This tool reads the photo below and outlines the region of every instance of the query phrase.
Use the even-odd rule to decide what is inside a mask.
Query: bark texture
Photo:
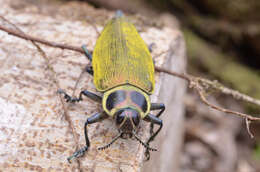
[[[159,135],[154,144],[158,146],[159,152],[155,152],[152,158],[149,162],[145,163],[144,170],[146,172],[164,172],[179,171],[179,166],[182,149],[184,127],[184,105],[183,103],[185,95],[186,89],[186,83],[182,80],[178,78],[174,78],[171,76],[164,74],[160,74],[163,79],[162,85],[160,90],[159,99],[166,104],[166,110],[162,117],[164,123],[164,127],[161,134]],[[169,54],[165,64],[164,65],[165,68],[181,73],[185,72],[186,62],[186,55],[185,46],[182,35],[179,32],[171,43]]]
[[[135,140],[126,140],[120,139],[109,148],[103,151],[97,151],[97,148],[111,141],[117,132],[113,119],[108,119],[88,127],[91,146],[85,156],[69,164],[66,159],[78,148],[84,146],[85,142],[83,130],[85,121],[92,114],[102,110],[100,105],[86,98],[81,103],[63,105],[62,100],[56,93],[57,89],[61,88],[72,94],[74,90],[75,83],[84,67],[88,62],[84,56],[76,52],[49,47],[40,45],[45,52],[49,60],[49,64],[31,43],[0,31],[0,113],[1,119],[0,124],[1,128],[0,137],[0,171],[101,171],[132,171],[141,171],[144,157],[144,148]],[[84,43],[92,51],[98,34],[92,24],[87,22],[87,16],[105,23],[105,19],[109,18],[115,13],[102,10],[97,10],[83,3],[69,2],[71,3],[49,5],[38,1],[32,4],[25,1],[0,0],[2,7],[0,14],[30,35],[49,40],[80,46]],[[171,147],[159,146],[160,142],[152,143],[151,146],[160,148],[158,154],[151,154],[152,161],[160,154],[169,155],[168,150],[173,154],[179,151],[182,135],[182,126],[173,123],[175,117],[182,122],[182,100],[176,101],[184,92],[185,88],[182,82],[177,82],[177,79],[164,77],[156,73],[156,89],[155,94],[151,96],[152,102],[158,102],[160,94],[160,101],[165,101],[168,112],[164,114],[165,120],[165,126],[160,134],[161,142],[164,137],[173,139],[172,130],[180,129],[175,138],[177,142],[172,144],[168,138],[164,144]],[[184,50],[183,40],[178,30],[165,26],[160,29],[146,26],[141,35],[147,44],[156,43],[153,53],[157,66],[167,63],[167,67],[173,68],[172,64],[176,63],[177,69],[184,70],[185,59],[184,53],[178,49]],[[76,96],[83,88],[91,91],[96,92],[90,75],[84,73],[75,91]],[[149,125],[143,121],[138,135],[144,140],[148,139],[149,131]],[[167,51],[171,44],[170,50],[167,55],[156,56],[159,52]],[[11,25],[1,20],[1,24],[6,25],[12,29]],[[102,25],[97,25],[97,30],[102,31]],[[171,155],[167,161],[173,160]],[[176,111],[173,107],[179,107]],[[172,129],[166,128],[172,125]],[[161,164],[165,162],[161,159]],[[169,168],[165,165],[164,169]]]

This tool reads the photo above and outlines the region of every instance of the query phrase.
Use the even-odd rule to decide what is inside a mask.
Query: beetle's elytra
[[[88,118],[85,123],[84,130],[86,146],[76,152],[67,159],[69,160],[82,156],[88,150],[90,143],[88,136],[87,127],[90,124],[101,121],[108,117],[114,118],[118,128],[119,133],[111,142],[104,146],[97,149],[106,149],[119,138],[124,138],[135,137],[146,149],[145,155],[148,160],[150,156],[149,151],[155,151],[156,149],[150,148],[149,144],[157,135],[160,131],[163,125],[162,121],[159,117],[165,109],[164,103],[151,103],[149,95],[153,94],[154,88],[154,65],[151,55],[147,46],[138,33],[136,29],[123,15],[121,11],[117,11],[116,15],[107,23],[97,41],[92,56],[84,46],[83,47],[87,57],[92,62],[92,66],[88,66],[85,70],[94,77],[94,84],[97,90],[98,91],[103,93],[102,97],[86,90],[81,91],[78,98],[73,98],[64,91],[62,90],[57,91],[63,95],[67,102],[77,102],[82,101],[82,95],[83,95],[95,101],[102,103],[104,112],[99,112]],[[145,142],[140,140],[136,133],[140,120],[144,120],[151,123],[150,138]],[[154,110],[160,110],[155,116],[149,113]],[[155,124],[159,125],[159,127],[154,133],[153,126]]]

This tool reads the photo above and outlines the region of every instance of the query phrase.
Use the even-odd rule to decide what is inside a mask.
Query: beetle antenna
[[[111,146],[117,139],[121,137],[122,133],[121,131],[117,136],[113,138],[111,142],[104,146],[98,148],[98,150],[103,150]]]
[[[138,142],[148,150],[151,151],[157,151],[157,149],[149,147],[149,145],[143,142],[135,133],[134,131],[133,134],[137,141],[140,141]]]

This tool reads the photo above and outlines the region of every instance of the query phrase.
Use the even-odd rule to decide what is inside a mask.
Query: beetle
[[[73,159],[83,156],[90,146],[90,142],[88,136],[87,126],[94,123],[101,121],[109,117],[114,117],[119,133],[110,143],[97,149],[101,150],[107,148],[119,138],[129,138],[133,137],[141,143],[146,149],[145,156],[148,161],[150,157],[150,151],[156,151],[156,149],[150,147],[149,144],[157,135],[161,131],[163,124],[162,120],[158,117],[165,111],[165,105],[162,103],[151,103],[149,96],[154,92],[154,87],[155,83],[154,78],[154,64],[149,49],[138,33],[134,25],[128,21],[121,11],[117,11],[114,17],[107,23],[97,41],[92,55],[87,49],[86,46],[82,46],[86,56],[91,61],[92,66],[86,66],[86,71],[93,76],[94,84],[98,92],[104,93],[102,97],[86,90],[81,91],[78,97],[73,97],[69,95],[64,91],[59,88],[58,93],[63,94],[67,102],[78,102],[83,100],[82,97],[83,95],[93,100],[102,104],[103,112],[96,113],[87,119],[84,126],[84,131],[86,146],[75,152],[72,156],[68,157],[69,162]],[[150,137],[145,143],[140,139],[136,133],[141,119],[150,123]],[[149,112],[155,110],[160,110],[155,116]],[[154,124],[160,125],[155,132],[153,130]]]

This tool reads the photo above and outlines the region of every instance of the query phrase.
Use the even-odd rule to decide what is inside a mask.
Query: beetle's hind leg
[[[91,63],[92,63],[92,55],[87,49],[86,45],[83,45],[81,46],[84,51],[87,58],[88,58]],[[93,69],[91,64],[89,65],[87,65],[85,69],[86,72],[93,76]]]
[[[152,53],[154,48],[156,45],[155,43],[152,43],[148,45],[148,49],[150,53]],[[153,58],[153,63],[155,67],[155,60]]]
[[[101,103],[102,101],[102,97],[86,90],[81,91],[77,99],[77,97],[75,98],[74,96],[74,98],[66,93],[64,90],[60,89],[57,92],[60,94],[64,94],[64,98],[66,99],[66,102],[72,102],[70,103],[78,102],[83,100],[82,97],[83,95],[93,100],[94,101]]]
[[[151,54],[153,52],[153,48],[157,45],[154,43],[152,43],[148,45],[148,48]]]
[[[87,126],[94,123],[99,122],[107,118],[108,116],[104,113],[106,112],[101,112],[103,113],[97,113],[88,118],[87,119],[84,126],[84,132],[85,136],[86,146],[82,148],[74,153],[73,154],[73,155],[67,158],[67,159],[70,163],[72,159],[77,158],[83,156],[86,151],[87,151],[90,146],[90,142],[88,136]]]

